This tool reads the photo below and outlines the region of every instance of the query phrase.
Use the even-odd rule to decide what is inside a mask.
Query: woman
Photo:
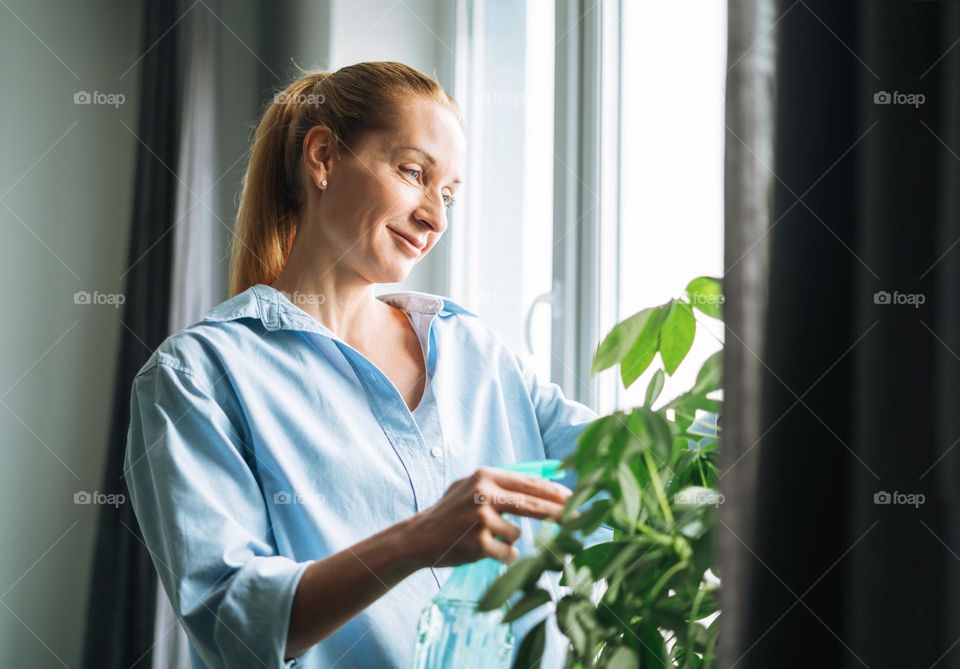
[[[166,339],[135,378],[125,472],[136,514],[164,587],[189,636],[195,667],[362,667],[409,666],[416,641],[416,619],[453,567],[489,556],[508,563],[518,556],[519,527],[501,514],[558,519],[569,488],[494,469],[490,465],[567,455],[578,433],[595,416],[588,408],[565,399],[556,385],[539,383],[524,363],[470,312],[444,297],[409,292],[375,297],[375,284],[401,281],[436,244],[447,227],[446,214],[461,181],[466,141],[456,103],[435,81],[402,63],[365,63],[302,77],[277,96],[264,113],[255,136],[236,223],[229,300],[208,311],[202,321]],[[515,627],[518,639],[532,623]]]

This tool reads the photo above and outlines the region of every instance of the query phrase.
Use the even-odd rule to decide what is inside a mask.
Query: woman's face
[[[438,103],[421,99],[412,99],[401,104],[395,126],[389,131],[369,133],[357,146],[340,146],[339,158],[313,163],[309,158],[314,149],[308,132],[305,149],[311,196],[307,200],[315,203],[316,215],[313,219],[320,247],[327,263],[332,262],[340,270],[349,270],[371,283],[391,283],[403,280],[415,264],[433,248],[447,227],[446,211],[460,183],[465,151],[465,136],[453,112]],[[327,179],[326,188],[319,193],[320,181]]]

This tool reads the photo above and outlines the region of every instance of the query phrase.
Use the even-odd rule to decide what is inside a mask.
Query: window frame
[[[619,298],[619,264],[620,110],[621,14],[623,1],[559,0],[557,4],[557,39],[555,115],[553,304],[552,323],[553,379],[572,398],[598,411],[616,405],[618,387],[614,378],[599,379],[591,375],[592,358],[601,337],[616,323]]]

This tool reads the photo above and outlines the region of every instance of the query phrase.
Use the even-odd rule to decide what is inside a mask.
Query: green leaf
[[[553,544],[558,550],[558,552],[569,554],[579,554],[583,549],[583,544],[576,538],[567,534],[559,534],[553,538]]]
[[[558,602],[556,610],[556,621],[559,628],[569,639],[574,649],[578,655],[585,655],[587,648],[587,635],[580,621],[580,617],[584,611],[582,603],[573,597],[568,595]]]
[[[658,461],[662,462],[668,458],[671,452],[675,436],[671,429],[671,425],[661,413],[644,408],[638,408],[633,411],[630,417],[629,426],[633,434],[637,435],[643,445],[650,448]]]
[[[593,447],[604,436],[612,430],[617,428],[619,424],[615,414],[596,419],[588,424],[580,433],[576,439],[577,445],[581,447]]]
[[[674,302],[671,301],[663,305],[653,308],[643,327],[632,346],[621,361],[620,370],[624,387],[628,388],[649,366],[657,352],[660,340],[660,330],[666,316]]]
[[[597,489],[595,485],[584,485],[582,480],[575,489],[573,494],[566,501],[561,519],[564,524],[571,522],[569,518],[573,511],[579,510],[579,508],[597,494]],[[603,474],[598,469],[598,474]]]
[[[643,329],[654,309],[644,309],[614,326],[601,343],[593,358],[591,373],[594,374],[610,367],[621,361],[633,345],[637,337]]]
[[[583,566],[579,566],[573,561],[568,561],[563,566],[563,574],[558,584],[575,589],[577,589],[591,581],[591,570],[587,567]]]
[[[619,646],[613,653],[606,665],[607,669],[635,669],[640,666],[640,660],[636,653],[629,646]]]
[[[595,578],[599,578],[600,572],[614,554],[621,546],[615,542],[604,542],[586,548],[582,553],[574,558],[573,562],[577,567],[584,566],[590,569]]]
[[[582,531],[584,535],[589,535],[593,533],[603,521],[610,508],[610,499],[599,499],[589,506],[590,507],[579,516],[564,523],[563,528],[569,531]]]
[[[618,465],[617,476],[621,491],[621,498],[620,502],[623,506],[623,509],[629,519],[635,523],[640,509],[640,489],[635,476],[626,463],[622,462]]]
[[[513,593],[528,586],[536,581],[542,573],[544,565],[543,559],[538,555],[521,559],[509,566],[507,570],[493,582],[478,604],[477,611],[487,611],[495,609],[505,604]]]
[[[649,383],[646,392],[644,406],[651,408],[653,404],[659,397],[663,389],[665,376],[663,369],[657,369]]]
[[[722,350],[713,354],[704,362],[699,371],[697,377],[694,387],[688,392],[692,395],[705,395],[720,388],[722,379],[722,365],[723,359]]]
[[[692,561],[695,569],[701,574],[709,568],[713,568],[716,562],[715,531],[712,529],[702,536],[691,541],[691,546],[693,550],[693,554]],[[708,607],[714,604],[705,604],[701,607],[705,612]]]
[[[550,601],[551,597],[548,592],[540,588],[534,588],[528,592],[510,608],[509,612],[503,618],[503,623],[509,623],[519,618],[525,614]]]
[[[623,569],[628,561],[635,557],[644,548],[641,544],[634,542],[617,542],[621,547],[614,557],[610,558],[599,575],[600,578],[607,578]]]
[[[686,291],[692,307],[713,318],[722,319],[722,305],[724,301],[720,279],[705,276],[701,276],[692,280],[687,286]]]
[[[666,669],[667,665],[667,653],[663,637],[660,632],[655,626],[649,625],[641,625],[639,634],[640,650],[642,660],[640,666],[652,669]],[[635,664],[634,667],[639,666]]]
[[[545,638],[545,629],[546,619],[536,624],[527,634],[522,641],[518,649],[517,656],[512,669],[539,669],[544,652]]]
[[[691,348],[696,333],[696,321],[688,305],[674,301],[660,329],[659,351],[662,359],[666,373],[672,375],[678,367]]]

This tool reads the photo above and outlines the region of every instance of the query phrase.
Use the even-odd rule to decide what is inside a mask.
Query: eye
[[[444,194],[443,196],[444,206],[448,208],[454,204],[456,198],[450,194]]]
[[[419,181],[420,177],[422,174],[422,170],[415,168],[401,168],[403,172],[407,173],[408,175],[412,175],[415,180]]]

